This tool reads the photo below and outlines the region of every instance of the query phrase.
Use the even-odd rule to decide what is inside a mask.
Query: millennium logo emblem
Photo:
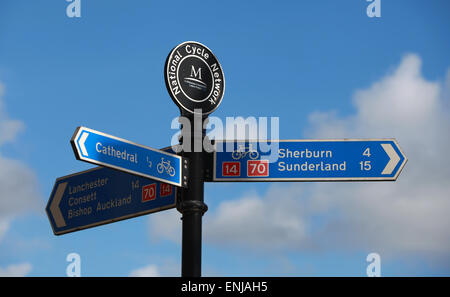
[[[205,91],[207,87],[207,85],[204,81],[203,83],[201,73],[202,68],[198,68],[198,69],[196,72],[194,65],[192,65],[191,73],[190,77],[188,77],[184,78],[185,83],[191,88],[195,88],[199,90]]]
[[[170,53],[166,61],[165,68],[165,78],[166,86],[173,100],[180,108],[183,112],[194,113],[194,110],[201,109],[203,114],[208,114],[214,111],[219,105],[224,95],[225,87],[224,75],[221,67],[217,59],[211,51],[205,46],[197,42],[188,41],[181,44],[174,48]]]

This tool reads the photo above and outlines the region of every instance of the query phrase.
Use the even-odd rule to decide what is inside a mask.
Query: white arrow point
[[[400,158],[396,151],[394,149],[391,144],[381,144],[382,147],[385,151],[389,157],[390,159],[386,166],[382,172],[381,174],[386,175],[392,174],[393,171],[397,165],[400,160]]]
[[[59,205],[68,183],[66,182],[58,185],[58,188],[57,188],[52,202],[50,206],[50,211],[58,228],[65,227],[66,223],[60,210]]]
[[[81,136],[79,141],[79,145],[83,155],[87,157],[88,155],[85,145],[86,140],[89,134],[88,132],[83,132]]]

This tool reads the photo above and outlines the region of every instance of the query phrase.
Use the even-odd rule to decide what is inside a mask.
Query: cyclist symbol
[[[164,171],[171,176],[173,176],[175,175],[175,171],[174,167],[172,167],[169,160],[165,161],[164,158],[161,158],[161,162],[157,164],[157,170],[161,175]]]
[[[244,158],[248,155],[250,159],[254,160],[258,158],[259,158],[259,153],[257,150],[253,149],[252,144],[249,144],[247,148],[245,145],[238,145],[238,149],[232,152],[232,158],[235,160],[239,160]]]

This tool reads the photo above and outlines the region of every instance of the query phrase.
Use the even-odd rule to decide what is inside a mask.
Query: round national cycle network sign
[[[201,114],[206,115],[214,111],[219,105],[224,95],[225,87],[224,75],[220,64],[210,49],[200,43],[192,41],[187,41],[176,46],[170,53],[165,64],[165,78],[166,86],[171,97],[181,110],[192,114],[196,110],[201,109]]]

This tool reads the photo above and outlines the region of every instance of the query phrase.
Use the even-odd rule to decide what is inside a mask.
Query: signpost
[[[266,152],[262,152],[260,143],[256,141],[225,142],[216,141],[213,165],[213,175],[210,181],[350,181],[395,181],[407,160],[396,141],[392,139],[343,139],[339,140],[278,140],[278,149],[275,153],[276,162],[270,162]],[[263,142],[271,147],[271,141]]]
[[[291,140],[278,140],[274,143],[258,141],[215,141],[215,153],[204,152],[205,134],[204,121],[221,103],[225,89],[225,79],[220,63],[208,47],[198,42],[187,41],[172,49],[167,58],[164,71],[166,86],[169,94],[183,116],[188,119],[181,131],[182,153],[178,156],[170,147],[163,150],[154,149],[84,127],[78,127],[71,140],[76,159],[103,166],[57,179],[46,209],[54,234],[59,235],[175,207],[182,213],[182,264],[181,273],[183,277],[201,277],[202,216],[208,209],[204,201],[204,182],[247,181],[395,181],[408,160],[394,139]],[[275,148],[276,152],[266,152],[263,148]]]
[[[177,190],[174,186],[157,181],[132,175],[104,167],[98,167],[93,169],[58,178],[49,199],[46,209],[54,234],[59,235],[143,215],[175,207]]]
[[[185,158],[159,150],[140,145],[135,143],[84,127],[78,127],[72,137],[71,142],[76,158],[80,160],[99,165],[164,182],[170,184],[181,187],[187,187],[187,176],[188,162]]]
[[[204,174],[207,156],[203,149],[205,133],[203,126],[203,120],[218,107],[223,97],[225,89],[224,75],[220,64],[210,49],[201,43],[189,41],[179,45],[170,52],[165,63],[165,81],[168,92],[174,102],[180,109],[181,114],[189,119],[190,129],[182,129],[182,137],[185,141],[189,140],[191,147],[181,153],[191,161],[190,172],[188,180],[188,188],[181,191],[181,200],[177,208],[182,214],[182,276],[193,277],[201,277],[201,250],[202,228],[202,216],[208,210],[204,200]]]

